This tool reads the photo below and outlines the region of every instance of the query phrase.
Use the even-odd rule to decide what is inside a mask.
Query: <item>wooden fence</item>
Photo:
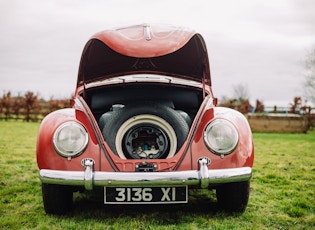
[[[289,107],[279,107],[275,106],[273,107],[265,107],[265,111],[262,113],[254,113],[254,110],[250,113],[246,115],[250,125],[253,132],[280,132],[301,133],[305,133],[311,128],[315,127],[315,114],[311,112],[315,110],[314,108],[309,107],[302,109],[297,107],[294,114]]]

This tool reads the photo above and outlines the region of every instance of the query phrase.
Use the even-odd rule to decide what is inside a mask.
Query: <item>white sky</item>
[[[51,97],[58,98],[67,98],[74,92],[81,53],[86,42],[93,34],[104,29],[142,23],[166,23],[190,27],[202,34],[207,44],[209,54],[214,94],[219,98],[223,96],[232,97],[232,89],[235,85],[244,84],[248,87],[251,101],[262,100],[268,105],[278,104],[285,105],[292,101],[294,96],[303,96],[302,83],[304,79],[304,67],[302,61],[315,44],[315,0],[278,0],[274,1],[260,0],[161,0],[157,1],[143,0],[6,0],[0,0],[0,96],[4,92],[10,91],[15,94],[19,93],[23,94],[30,90],[47,99]]]

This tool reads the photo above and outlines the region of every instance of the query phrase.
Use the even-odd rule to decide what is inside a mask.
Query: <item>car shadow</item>
[[[149,205],[145,204],[141,205],[106,205],[102,203],[102,195],[97,196],[93,195],[93,197],[84,195],[75,198],[73,210],[68,216],[71,217],[75,217],[79,216],[85,219],[106,219],[126,217],[132,218],[141,218],[154,219],[163,224],[176,224],[178,221],[186,216],[205,216],[209,217],[214,216],[220,211],[218,207],[214,191],[189,191],[189,202],[186,204],[155,204]]]

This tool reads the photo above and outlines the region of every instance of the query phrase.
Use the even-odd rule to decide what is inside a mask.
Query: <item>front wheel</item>
[[[222,185],[216,189],[216,194],[219,206],[219,207],[225,211],[232,212],[244,212],[247,206],[249,197],[250,187],[250,181],[246,181],[242,182],[228,183]]]
[[[58,214],[56,215],[64,214],[68,212],[72,209],[73,201],[73,193],[71,188],[67,186],[62,185],[58,185],[48,184],[43,183],[42,186],[42,192],[44,207],[46,213],[51,214]]]

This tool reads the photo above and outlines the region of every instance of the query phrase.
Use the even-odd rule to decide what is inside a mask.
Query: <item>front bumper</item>
[[[201,188],[207,188],[213,184],[220,184],[225,183],[246,181],[250,179],[252,175],[252,170],[250,167],[246,167],[222,169],[208,169],[208,163],[207,159],[203,158],[199,160],[199,170],[174,171],[170,172],[105,172],[93,171],[93,161],[85,161],[85,171],[74,171],[52,170],[44,169],[40,170],[40,178],[42,183],[77,186],[83,186],[88,190],[93,190],[93,186],[151,186],[149,185],[163,186],[167,185],[171,186],[180,185],[197,186]]]

